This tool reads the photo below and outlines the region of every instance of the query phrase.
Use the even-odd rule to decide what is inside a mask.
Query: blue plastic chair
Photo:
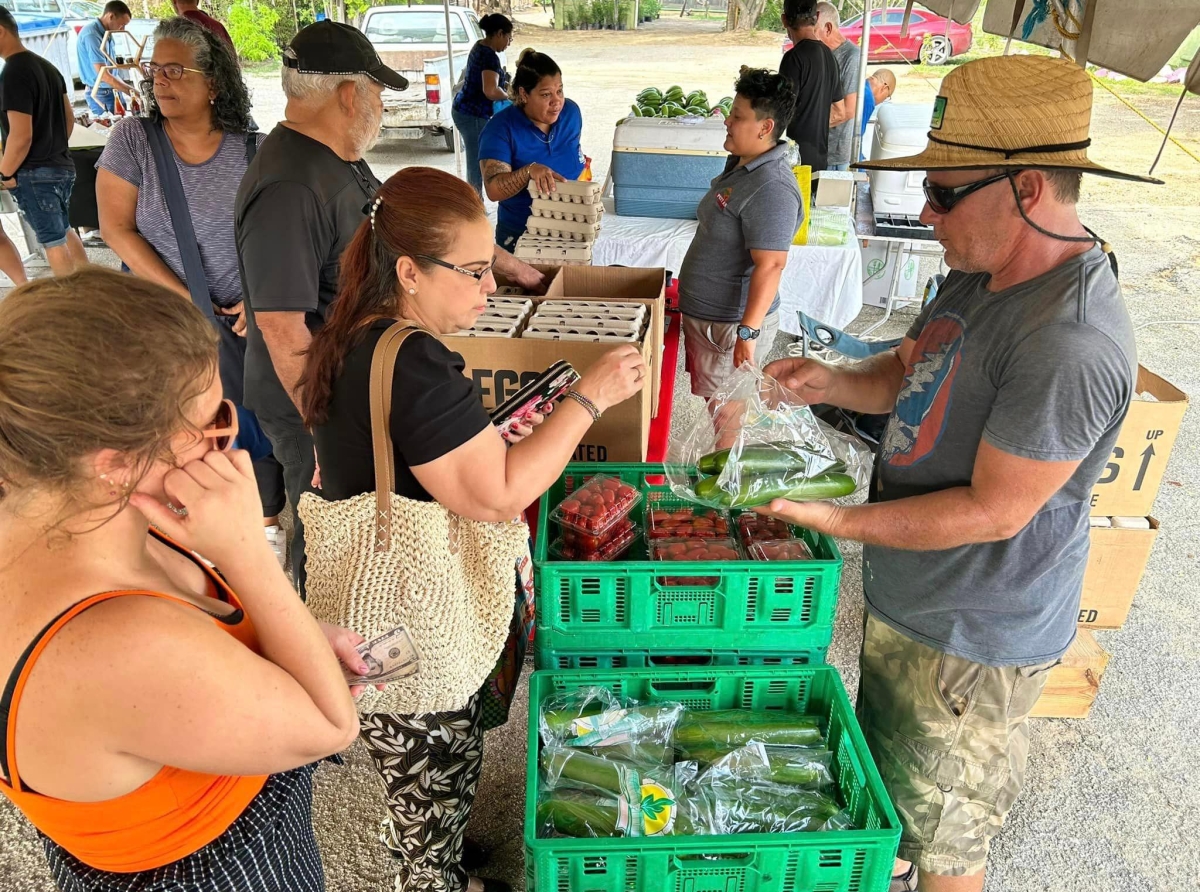
[[[802,311],[797,311],[800,327],[803,333],[801,341],[802,356],[808,356],[810,342],[822,345],[825,348],[841,354],[851,359],[861,360],[895,348],[901,343],[901,338],[885,340],[866,340],[851,335],[841,330],[812,318]]]

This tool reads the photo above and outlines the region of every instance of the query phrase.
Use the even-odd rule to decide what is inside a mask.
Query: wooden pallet
[[[1101,680],[1110,658],[1089,630],[1080,628],[1074,641],[1064,656],[1061,664],[1052,669],[1042,694],[1030,714],[1032,718],[1086,718],[1098,694]]]

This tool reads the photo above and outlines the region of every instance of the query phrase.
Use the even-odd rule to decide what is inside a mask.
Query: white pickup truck
[[[369,9],[362,20],[361,29],[379,53],[383,62],[402,74],[409,82],[409,89],[400,93],[385,90],[381,137],[385,139],[418,139],[428,134],[442,136],[448,149],[453,149],[453,126],[451,111],[456,82],[460,79],[470,51],[475,42],[483,37],[477,14],[470,8],[451,6],[449,11],[454,67],[454,81],[450,75],[450,58],[447,54],[445,10],[440,6],[382,6]]]

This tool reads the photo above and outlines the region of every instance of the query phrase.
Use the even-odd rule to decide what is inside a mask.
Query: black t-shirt
[[[9,57],[0,73],[0,132],[6,144],[11,130],[7,114],[14,111],[32,116],[32,141],[27,157],[19,168],[56,167],[73,168],[74,164],[69,154],[64,97],[67,91],[63,77],[54,65],[35,53],[27,50]],[[15,170],[2,172],[11,176],[15,174]]]
[[[247,348],[245,382],[245,405],[263,418],[300,424],[299,414],[278,379],[254,314],[273,311],[304,312],[310,332],[320,328],[337,290],[340,258],[366,217],[363,212],[381,184],[364,161],[346,162],[324,144],[280,124],[263,140],[242,181],[236,197],[235,220],[238,255],[247,317]]]
[[[403,343],[398,354],[393,382],[390,430],[394,451],[397,494],[419,501],[433,501],[408,468],[433,461],[469,441],[492,423],[476,384],[464,375],[465,360],[438,340],[423,333],[414,333]],[[375,345],[394,320],[381,320],[369,327],[362,341],[348,353],[342,373],[334,383],[327,422],[315,428],[314,435],[322,481],[321,495],[330,500],[341,500],[375,490],[369,395],[370,371]]]
[[[787,136],[797,143],[800,154],[800,164],[811,166],[814,172],[827,169],[830,109],[833,103],[840,98],[840,75],[835,57],[826,45],[817,39],[799,41],[782,59],[778,73],[790,80],[796,89],[797,99],[790,126],[786,130]]]

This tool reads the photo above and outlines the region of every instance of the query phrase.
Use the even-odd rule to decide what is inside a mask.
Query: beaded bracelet
[[[593,423],[600,420],[602,413],[592,401],[577,391],[573,389],[567,392],[566,397],[572,399],[588,411],[592,417]]]

